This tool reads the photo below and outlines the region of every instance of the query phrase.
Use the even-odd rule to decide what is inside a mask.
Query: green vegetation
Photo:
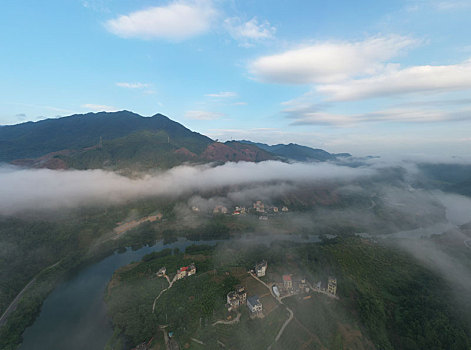
[[[160,114],[156,114],[152,117],[144,117],[128,111],[120,111],[109,113],[105,112],[77,115],[56,119],[47,119],[35,123],[31,122],[0,128],[0,161],[10,161],[23,158],[35,158],[48,153],[68,149],[81,149],[98,145],[100,137],[105,141],[124,137],[138,131],[147,130],[151,132],[163,130],[175,141],[181,142],[183,146],[194,152],[202,152],[212,140],[205,136],[191,131],[180,124]]]
[[[214,270],[210,256],[214,248],[209,246],[194,247],[188,248],[193,255],[178,253],[174,254],[169,250],[150,254],[144,257],[141,263],[134,264],[117,271],[108,288],[108,293],[105,299],[115,328],[118,333],[124,336],[125,342],[117,336],[115,340],[124,344],[138,344],[152,338],[159,326],[164,324],[177,333],[180,339],[188,340],[201,324],[207,325],[211,323],[215,314],[223,312],[226,295],[239,281],[233,277]],[[197,274],[175,282],[173,287],[161,295],[153,313],[152,308],[155,297],[164,289],[168,287],[168,282],[163,278],[157,278],[155,274],[162,266],[166,266],[168,275],[172,279],[178,267],[187,265],[196,261]]]
[[[313,268],[312,271],[319,271],[315,266],[322,266],[329,261],[334,261],[332,273],[339,276],[338,281],[340,295],[343,299],[352,300],[351,306],[359,314],[359,320],[376,346],[382,349],[465,349],[470,347],[469,326],[461,317],[453,298],[452,290],[443,280],[413,260],[407,254],[358,238],[330,240],[321,245],[302,248],[307,257],[307,266]]]
[[[222,243],[215,248],[208,246],[190,247],[186,253],[172,254],[170,250],[148,256],[143,261],[117,272],[110,285],[107,303],[117,332],[123,336],[115,338],[129,346],[150,340],[159,331],[159,325],[168,325],[168,330],[174,331],[178,342],[195,349],[202,348],[190,338],[202,340],[206,349],[218,349],[217,340],[235,349],[261,349],[270,345],[288,315],[283,306],[276,307],[263,319],[250,320],[244,307],[238,324],[210,326],[215,320],[224,319],[225,294],[239,281],[245,285],[243,271],[252,266],[255,261],[266,258],[269,262],[267,281],[280,279],[281,274],[290,272],[297,276],[306,277],[310,282],[325,281],[330,274],[337,277],[340,301],[313,293],[306,300],[303,295],[286,298],[284,303],[294,311],[295,317],[273,349],[351,349],[466,349],[470,347],[469,326],[457,310],[450,287],[440,278],[403,253],[370,241],[354,237],[343,237],[312,244],[298,244],[286,242],[274,242],[270,246],[247,244],[235,241],[228,244]],[[172,288],[163,294],[156,304],[155,314],[151,313],[154,297],[167,285],[155,277],[155,272],[162,266],[166,266],[168,272],[195,260],[198,270],[197,275],[176,282]]]

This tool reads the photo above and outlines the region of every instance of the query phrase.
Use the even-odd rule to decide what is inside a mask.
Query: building
[[[220,206],[216,206],[213,210],[213,214],[226,214],[228,213],[228,209],[226,207],[219,205]]]
[[[284,206],[282,208],[282,212],[288,212],[288,207]]]
[[[196,213],[200,211],[199,207],[195,206],[192,206],[192,211]]]
[[[193,263],[188,266],[181,267],[181,268],[177,270],[176,276],[177,280],[190,276],[196,274],[196,268],[194,264],[195,263]]]
[[[327,292],[333,295],[336,295],[337,283],[337,282],[336,278],[330,277],[328,279]]]
[[[247,294],[245,288],[242,286],[237,286],[235,291],[232,291],[227,294],[227,306],[229,310],[230,311],[236,309],[241,305],[245,304],[247,299]]]
[[[196,274],[196,267],[194,263],[193,263],[189,265],[188,268],[187,272],[187,276],[190,276]]]
[[[283,285],[286,290],[291,289],[292,289],[293,285],[292,284],[292,280],[290,275],[283,275]]]
[[[263,202],[259,200],[254,203],[253,202],[253,207],[256,211],[257,212],[265,212],[265,207]]]
[[[165,276],[166,272],[166,267],[161,267],[157,273],[157,276],[160,277]]]
[[[273,292],[278,299],[280,297],[280,293],[278,287],[275,285],[274,284],[272,288]]]
[[[268,216],[259,216],[259,220],[264,221],[268,221]]]
[[[258,277],[262,277],[266,275],[267,264],[268,263],[264,260],[255,265],[255,272],[257,276]]]
[[[262,305],[257,295],[255,295],[248,298],[247,299],[247,306],[249,309],[252,315],[260,315],[262,312]]]
[[[272,209],[274,213],[278,213],[279,211],[278,207],[273,207]]]
[[[187,276],[187,272],[188,268],[186,265],[185,267],[181,267],[181,268],[177,270],[176,276],[177,280],[184,278]]]

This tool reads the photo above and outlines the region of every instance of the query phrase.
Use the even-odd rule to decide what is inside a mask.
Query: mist
[[[73,208],[82,205],[116,203],[151,196],[167,196],[176,197],[185,194],[228,186],[275,181],[307,182],[349,180],[374,175],[376,170],[363,167],[353,168],[326,163],[295,163],[291,164],[275,161],[268,161],[259,163],[229,163],[214,167],[208,165],[196,166],[179,166],[166,171],[147,174],[139,178],[127,178],[116,173],[99,170],[71,170],[27,169],[8,166],[0,168],[0,214],[9,215],[25,210]]]

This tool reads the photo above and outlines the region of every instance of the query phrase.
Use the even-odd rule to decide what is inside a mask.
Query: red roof
[[[183,267],[182,268],[181,266],[180,271],[184,271],[188,270],[189,267],[187,266]]]
[[[289,275],[283,275],[283,280],[286,281],[291,281],[291,276]]]

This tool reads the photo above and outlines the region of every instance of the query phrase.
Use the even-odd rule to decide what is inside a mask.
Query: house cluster
[[[226,207],[222,205],[218,205],[214,207],[212,211],[213,215],[220,214],[231,214],[235,216],[244,215],[248,213],[252,213],[259,214],[260,220],[268,220],[268,214],[276,214],[280,212],[288,212],[288,207],[284,206],[280,208],[273,206],[266,206],[262,201],[258,200],[253,203],[253,208],[250,207],[248,208],[240,206],[235,206],[233,210],[231,211]],[[192,206],[191,210],[195,213],[199,213],[200,209],[196,206]]]
[[[190,264],[190,265],[182,267],[177,270],[176,277],[177,280],[196,274],[196,268],[194,263]]]
[[[253,207],[257,213],[279,213],[280,209],[278,207],[274,206],[265,206],[265,205],[262,201],[258,200],[257,201],[253,203]],[[281,209],[282,212],[288,212],[289,210],[287,206],[283,206]]]
[[[262,316],[263,307],[259,297],[255,295],[247,297],[247,293],[246,289],[242,286],[237,286],[235,290],[228,293],[227,296],[227,302],[226,306],[229,312],[237,309],[241,306],[245,304],[248,308],[252,317],[258,316]],[[263,260],[255,264],[254,269],[250,272],[258,277],[262,277],[266,275],[266,271],[268,265],[266,260]]]
[[[226,306],[230,312],[237,309],[245,304],[248,308],[252,316],[261,316],[263,308],[260,299],[257,295],[252,296],[247,298],[247,292],[243,286],[237,286],[235,290],[228,293],[227,296],[227,302]]]
[[[282,283],[275,283],[272,288],[274,293],[277,297],[288,295],[298,294],[303,293],[309,293],[309,288],[308,284],[304,278],[299,280],[293,280],[292,275],[288,274],[282,276]]]

